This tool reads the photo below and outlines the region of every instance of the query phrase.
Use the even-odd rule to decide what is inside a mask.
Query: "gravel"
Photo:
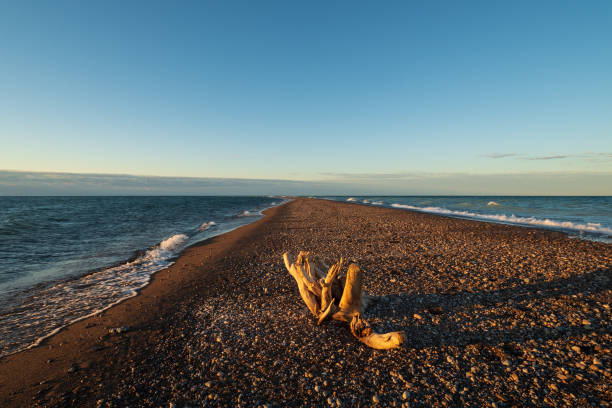
[[[119,366],[115,384],[105,384],[91,400],[104,407],[142,406],[213,407],[345,406],[476,407],[551,406],[558,407],[608,407],[612,402],[611,353],[612,245],[573,239],[561,233],[457,219],[411,212],[300,198],[278,209],[276,214],[260,228],[259,239],[243,243],[216,265],[209,266],[225,277],[216,295],[183,299],[147,353],[135,349]],[[345,323],[331,321],[319,327],[299,297],[296,285],[282,265],[282,252],[309,250],[332,262],[342,257],[354,260],[365,270],[364,291],[381,297],[364,315],[377,331],[405,330],[408,343],[400,349],[384,351],[370,349],[352,337]]]

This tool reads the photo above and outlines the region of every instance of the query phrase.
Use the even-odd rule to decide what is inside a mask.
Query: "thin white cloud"
[[[479,156],[482,157],[494,159],[501,159],[506,158],[520,156],[516,153],[492,153],[490,154],[483,155]]]
[[[525,157],[521,159],[528,160],[555,160],[566,159],[575,157],[579,157],[580,156],[564,155],[550,155],[546,156],[541,156]]]
[[[612,159],[612,153],[604,152],[584,152],[586,153],[574,154],[555,154],[533,155],[513,153],[494,153],[478,156],[480,157],[492,159],[500,159],[511,158],[517,160],[542,161],[553,160],[578,159],[588,161],[607,161]]]

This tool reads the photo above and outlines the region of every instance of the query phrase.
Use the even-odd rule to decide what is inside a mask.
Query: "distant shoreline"
[[[594,218],[583,208],[571,208],[578,204],[577,200],[582,199],[581,205],[585,204],[583,199],[608,199],[612,197],[588,197],[584,196],[566,197],[532,196],[331,196],[322,198],[327,200],[372,206],[372,205],[469,220],[530,228],[537,228],[542,230],[562,232],[573,238],[588,240],[607,243],[612,243],[612,213],[605,206],[612,206],[612,200],[608,203],[601,203],[598,208],[591,210],[600,212]],[[535,204],[539,201],[552,199],[553,198],[566,199],[575,201],[571,203],[559,202],[570,208],[564,209],[557,205],[551,211],[556,215],[542,214],[533,214],[532,208],[507,207],[506,202],[519,202],[523,204],[531,203]],[[468,198],[472,203],[451,203],[452,200],[460,201]],[[481,206],[486,201],[486,206]],[[417,203],[407,204],[414,201]]]

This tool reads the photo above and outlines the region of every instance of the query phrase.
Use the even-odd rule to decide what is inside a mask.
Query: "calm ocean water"
[[[131,296],[148,283],[152,274],[170,265],[174,257],[187,246],[251,222],[261,217],[260,211],[280,203],[282,199],[267,197],[0,197],[0,320],[0,357],[25,348],[73,321],[95,313]]]
[[[566,232],[572,237],[608,242],[612,242],[612,197],[572,197],[474,196],[371,196],[326,196],[321,198],[403,209],[490,222],[495,222],[522,226],[543,228]]]

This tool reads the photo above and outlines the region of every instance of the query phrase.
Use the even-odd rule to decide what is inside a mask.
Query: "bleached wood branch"
[[[301,251],[295,259],[287,252],[283,254],[284,263],[291,276],[295,279],[301,297],[308,308],[318,320],[319,325],[329,318],[349,323],[352,334],[366,345],[378,349],[388,349],[400,346],[405,340],[404,332],[393,332],[382,334],[375,333],[369,325],[361,316],[374,297],[362,293],[363,272],[356,264],[352,263],[348,266],[346,277],[341,274],[344,263],[343,259],[329,267],[320,259],[316,257],[311,258],[308,252]]]

